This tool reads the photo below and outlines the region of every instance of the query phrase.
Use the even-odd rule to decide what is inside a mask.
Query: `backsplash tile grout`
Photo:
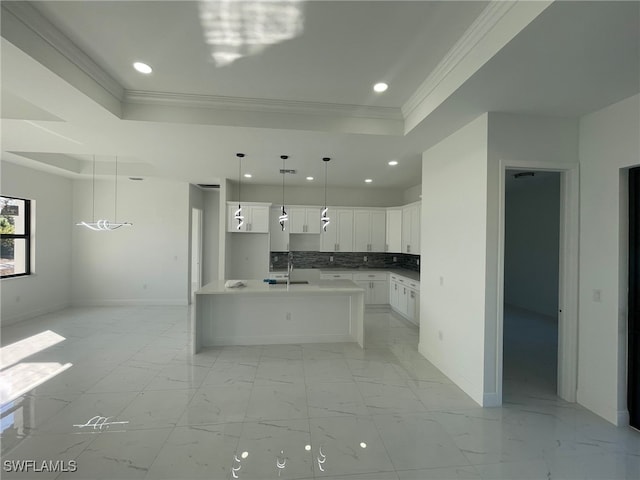
[[[293,251],[293,260],[295,267],[299,269],[312,268],[345,268],[347,269],[364,267],[389,269],[396,268],[401,268],[419,272],[420,270],[419,262],[420,256],[400,253],[345,252]],[[288,252],[270,252],[270,265],[272,269],[286,269]],[[333,257],[333,262],[330,261],[330,257]],[[367,262],[364,261],[364,257],[367,257]]]

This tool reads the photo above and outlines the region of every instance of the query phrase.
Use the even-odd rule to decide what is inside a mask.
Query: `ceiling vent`
[[[221,185],[217,184],[197,184],[200,188],[207,189],[219,189]]]
[[[298,172],[294,169],[280,169],[279,172],[281,174],[295,174]]]

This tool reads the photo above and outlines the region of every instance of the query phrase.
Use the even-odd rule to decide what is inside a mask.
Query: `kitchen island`
[[[225,288],[225,281],[213,281],[195,292],[195,306],[192,318],[192,338],[193,354],[208,346],[348,342],[356,342],[364,348],[364,290],[350,280],[322,280],[308,284],[284,284],[270,285],[259,280],[248,280],[245,287]]]

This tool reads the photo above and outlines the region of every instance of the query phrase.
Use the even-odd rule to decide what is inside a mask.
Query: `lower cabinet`
[[[354,273],[352,281],[365,290],[365,304],[376,305],[388,304],[389,300],[388,273]]]
[[[392,309],[413,323],[419,325],[420,310],[419,303],[419,282],[408,279],[395,274],[391,274],[389,288],[389,303]]]

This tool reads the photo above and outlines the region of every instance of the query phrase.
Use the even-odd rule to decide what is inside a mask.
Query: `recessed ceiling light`
[[[385,92],[388,88],[388,84],[384,83],[385,82],[382,82],[375,84],[373,88],[375,92],[380,93]]]
[[[310,181],[314,180],[314,177],[310,176],[308,176],[307,175],[306,180]]]
[[[398,161],[394,160],[392,160],[388,162],[388,165],[393,166],[394,166],[398,165]]]
[[[372,183],[373,180],[371,179],[365,179],[365,183]]]
[[[246,178],[252,178],[252,174],[248,173],[245,173],[244,176]]]
[[[148,64],[141,62],[133,62],[133,67],[139,72],[144,74],[148,74],[152,73],[152,69]]]

